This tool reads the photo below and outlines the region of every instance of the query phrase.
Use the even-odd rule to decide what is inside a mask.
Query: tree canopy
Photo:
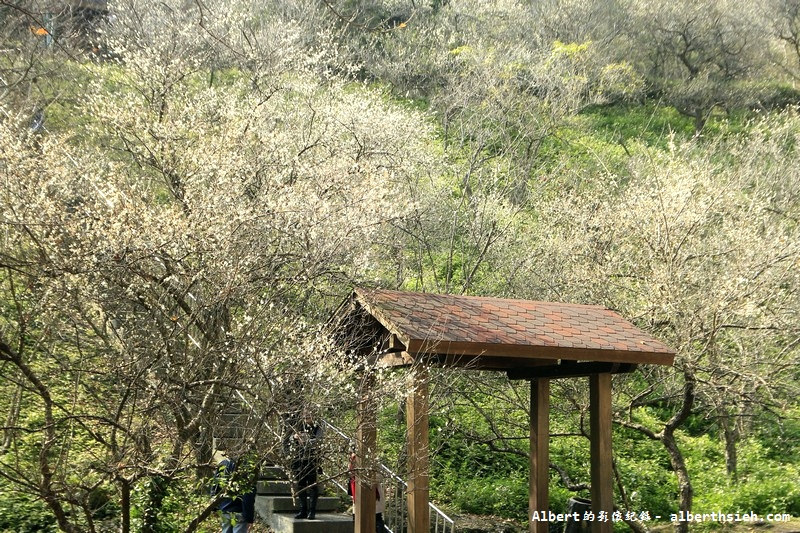
[[[615,460],[619,507],[691,511],[701,505],[758,506],[800,515],[800,456],[773,457],[768,450],[799,438],[800,240],[798,76],[798,4],[788,0],[764,2],[515,1],[295,0],[113,0],[97,3],[0,0],[0,406],[4,418],[0,474],[12,489],[0,496],[0,528],[147,531],[198,531],[216,505],[204,490],[216,434],[233,408],[246,412],[237,435],[241,448],[257,449],[260,462],[280,456],[281,418],[301,401],[347,426],[365,361],[348,358],[324,331],[325,322],[354,284],[443,293],[486,295],[607,305],[679,350],[674,369],[645,369],[616,381],[615,434],[645,453],[621,447]],[[526,446],[519,418],[529,403],[523,386],[478,373],[458,377],[433,372],[432,424],[439,428],[434,464],[434,496],[457,509],[499,513],[523,521],[526,508],[495,501],[458,475],[482,463],[496,469],[479,482],[513,492]],[[581,384],[563,383],[552,390],[565,408],[554,416],[563,444],[553,454],[554,497],[585,491],[586,468],[569,444],[585,436],[586,390]],[[406,391],[397,375],[381,372],[377,392],[385,432],[398,430],[388,413],[402,405]],[[21,502],[33,509],[23,526],[8,508]],[[704,473],[721,464],[725,495]],[[789,473],[784,482],[758,483],[779,467]],[[403,451],[385,441],[384,456],[400,460]],[[628,521],[639,532],[652,524]]]

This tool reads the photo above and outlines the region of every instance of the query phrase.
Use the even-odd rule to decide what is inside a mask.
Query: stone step
[[[257,514],[265,524],[278,533],[353,533],[354,523],[351,515],[335,513],[345,507],[341,498],[326,496],[321,496],[317,502],[317,512],[315,520],[293,519],[299,507],[291,498],[291,485],[285,470],[276,466],[269,466],[262,469],[257,486],[257,495],[255,505]]]
[[[280,512],[288,513],[292,512],[296,513],[299,508],[294,502],[290,496],[257,496],[256,501],[256,507],[259,513],[263,516],[271,513]],[[341,500],[336,497],[330,497],[320,496],[317,501],[317,511],[326,512],[333,512],[338,510],[341,506]]]
[[[257,482],[257,487],[256,494],[261,495],[291,495],[291,483],[287,480],[261,480]]]
[[[284,481],[288,480],[288,476],[284,469],[280,467],[276,466],[267,466],[262,468],[260,472],[260,479],[265,480]]]
[[[274,513],[262,517],[266,524],[279,533],[354,533],[354,522],[352,516],[343,514],[321,513],[317,513],[315,520],[295,519],[293,513]]]

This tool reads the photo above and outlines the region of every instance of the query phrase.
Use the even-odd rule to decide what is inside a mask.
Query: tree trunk
[[[678,481],[678,489],[679,509],[687,513],[691,511],[693,495],[693,489],[685,460],[677,445],[673,431],[665,431],[661,439],[669,455],[671,464]],[[689,529],[689,523],[685,521],[678,521],[675,527],[677,533],[688,533]]]
[[[198,466],[196,473],[198,480],[209,479],[214,475],[214,467],[210,465],[214,456],[213,433],[209,424],[202,426],[198,432],[199,445],[194,450]]]
[[[9,428],[5,432],[2,445],[0,448],[0,453],[5,453],[11,446],[15,432],[12,428],[17,424],[20,412],[23,389],[22,385],[20,383],[15,389],[10,408],[6,420],[6,427]]]
[[[120,479],[120,489],[121,493],[120,504],[121,523],[120,530],[121,533],[130,533],[130,522],[131,500],[131,490],[130,481],[126,479]]]
[[[54,411],[55,403],[51,397],[50,390],[33,370],[11,346],[0,340],[0,360],[9,361],[19,369],[25,379],[31,384],[32,388],[40,398],[43,404],[45,427],[39,447],[38,460],[39,475],[38,490],[38,495],[47,505],[53,513],[60,529],[68,533],[77,531],[54,488],[54,481],[55,475],[50,461],[52,448],[57,445],[56,422]]]
[[[700,134],[704,127],[707,120],[709,114],[705,112],[705,110],[699,107],[695,107],[693,111],[692,115],[694,119],[694,125],[695,135]]]
[[[681,409],[666,423],[660,438],[669,455],[672,467],[676,474],[679,488],[678,497],[680,510],[686,513],[691,512],[693,495],[693,489],[685,460],[677,444],[675,437],[675,430],[685,422],[691,414],[695,399],[696,378],[690,369],[686,368],[683,373],[684,378],[683,395]],[[677,533],[688,533],[689,529],[688,522],[679,520],[675,525]]]
[[[736,482],[738,479],[737,469],[738,469],[737,444],[739,433],[736,427],[736,420],[726,413],[720,419],[720,423],[722,430],[725,443],[725,457],[727,474],[732,481]]]

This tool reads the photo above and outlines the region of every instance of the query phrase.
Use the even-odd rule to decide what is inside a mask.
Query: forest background
[[[350,430],[363,361],[348,359],[326,334],[324,324],[354,285],[605,305],[678,350],[674,368],[645,368],[614,380],[615,503],[622,509],[665,516],[679,511],[800,514],[800,115],[800,1],[480,0],[125,0],[70,2],[0,0],[0,478],[0,531],[190,531],[214,527],[207,487],[214,433],[232,404],[250,410],[240,426],[258,459],[277,456],[281,414],[298,398]],[[527,509],[527,386],[481,372],[431,373],[432,498],[452,511],[495,515],[524,522]],[[551,508],[562,512],[570,495],[588,495],[587,385],[580,380],[557,381],[552,389]],[[377,391],[383,459],[402,473],[404,380],[400,373],[380,372]],[[630,520],[617,526],[645,532],[654,522]]]

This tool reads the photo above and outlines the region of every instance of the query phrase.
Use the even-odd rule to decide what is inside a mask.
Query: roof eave
[[[448,341],[433,339],[410,339],[406,345],[407,349],[410,353],[496,357],[516,357],[522,359],[544,359],[548,360],[561,359],[570,359],[578,361],[591,361],[621,363],[673,365],[675,354],[667,351],[638,351],[556,346],[536,346],[530,345],[477,343],[469,342]]]

